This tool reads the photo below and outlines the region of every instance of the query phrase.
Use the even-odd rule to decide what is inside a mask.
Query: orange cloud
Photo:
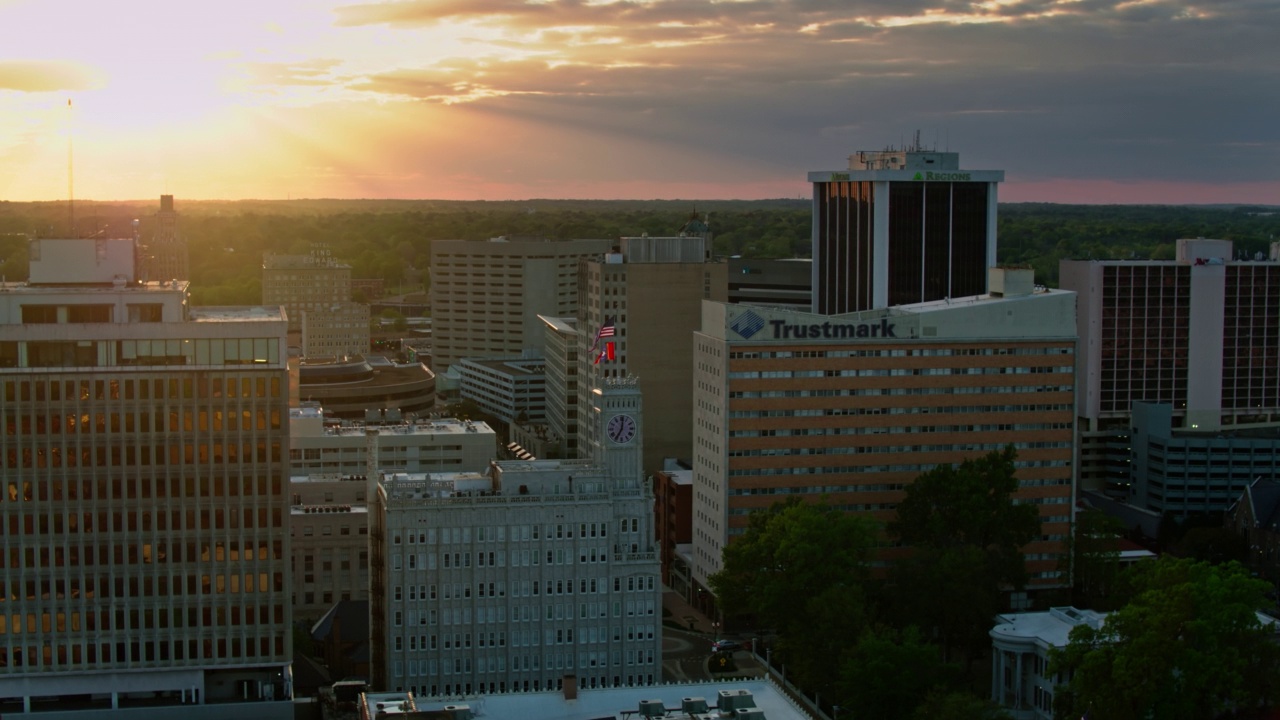
[[[98,86],[102,83],[102,77],[98,72],[83,64],[63,61],[0,61],[0,90],[11,90],[21,92],[47,92],[85,90]]]

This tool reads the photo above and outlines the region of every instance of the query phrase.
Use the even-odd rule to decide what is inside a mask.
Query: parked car
[[[720,640],[713,643],[712,648],[713,653],[736,651],[742,649],[741,643],[733,640]]]

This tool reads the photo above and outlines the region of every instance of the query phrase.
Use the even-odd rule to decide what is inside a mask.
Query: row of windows
[[[22,304],[21,308],[22,324],[59,324],[106,323],[114,322],[114,304],[83,304],[67,305],[45,304]],[[129,323],[152,322],[161,322],[163,314],[163,304],[158,303],[127,304],[128,319]]]
[[[365,446],[340,448],[334,447],[312,448],[292,448],[290,452],[290,460],[319,460],[323,457],[328,457],[341,454],[356,457],[363,456],[366,451]],[[395,455],[426,450],[430,451],[433,455],[438,452],[462,452],[463,445],[400,445],[388,444],[385,439],[379,443],[378,451],[380,460],[387,455]]]
[[[64,453],[62,448],[7,448],[4,457],[5,467],[13,469],[76,467],[132,467],[196,465],[206,466],[212,463],[220,467],[237,462],[281,462],[279,443],[271,443],[269,453],[267,443],[260,442],[256,445],[247,443],[243,446],[218,443],[194,445],[151,445],[70,448]]]
[[[182,640],[133,641],[112,643],[86,643],[44,642],[36,645],[24,646],[0,647],[0,668],[16,667],[45,668],[74,667],[84,665],[99,668],[104,664],[117,663],[165,662],[188,660],[237,660],[247,657],[264,657],[279,658],[285,655],[283,635],[277,634],[271,638],[213,638]]]
[[[237,507],[176,510],[143,510],[124,512],[98,511],[96,532],[150,532],[154,531],[171,532],[219,529],[283,528],[283,511],[279,508],[241,508]],[[12,513],[0,516],[0,532],[11,537],[25,536],[77,534],[83,531],[86,535],[95,533],[94,512],[85,512],[82,516],[77,513],[49,515],[42,513],[38,516]],[[20,548],[9,548],[10,552],[16,552]]]
[[[1053,404],[980,405],[950,406],[952,405],[885,408],[772,409],[756,410],[731,410],[729,416],[736,419],[745,418],[802,417],[880,415],[891,414],[952,414],[1030,412],[1040,413],[1072,410],[1072,405],[1063,403]]]
[[[402,585],[395,585],[393,589],[393,600],[400,601],[406,597],[409,601],[461,598],[472,598],[471,585],[460,583],[445,583],[440,585],[440,592],[437,591],[437,584],[407,585],[407,594]],[[625,579],[626,592],[653,591],[655,587],[654,576],[630,576]],[[512,583],[512,593],[514,597],[539,597],[541,582],[526,580]],[[506,593],[506,582],[479,582],[476,586],[476,597],[494,597],[503,597]],[[547,580],[545,584],[545,596],[574,594],[574,581],[570,580]],[[608,585],[604,579],[593,579],[580,578],[578,585],[579,594],[592,594],[607,593]],[[623,578],[613,578],[613,592],[623,592]]]
[[[603,522],[594,523],[562,523],[545,525],[489,526],[438,528],[433,528],[417,533],[411,532],[404,534],[404,542],[410,544],[471,544],[474,530],[475,542],[506,542],[509,528],[511,541],[516,542],[545,539],[575,539],[575,529],[579,538],[607,538],[607,524]],[[639,518],[621,518],[619,522],[619,531],[625,533],[639,532]],[[400,532],[392,532],[392,544],[401,544],[402,536]]]
[[[991,425],[921,425],[858,427],[776,428],[756,430],[730,430],[729,437],[792,437],[838,435],[871,435],[929,433],[946,433],[1003,430],[1071,430],[1073,423],[1059,423],[1022,423]]]
[[[455,693],[468,696],[473,695],[473,686],[479,694],[508,692],[507,680],[503,680],[477,683],[467,682],[409,686],[410,691],[414,691],[419,697],[439,697],[442,688],[444,697],[452,697]],[[537,692],[543,688],[543,680],[535,679],[512,680],[510,688],[510,692]],[[578,677],[578,685],[582,688],[610,687],[609,680],[606,676],[590,677],[580,673]],[[625,676],[625,683],[628,687],[654,684],[654,676],[651,672],[648,676],[638,674]],[[561,690],[563,685],[563,674],[562,676],[545,679],[545,687],[549,690]],[[623,687],[624,679],[623,675],[612,675],[612,687]],[[396,684],[395,692],[404,692],[404,687]],[[434,670],[427,675],[435,675]],[[401,667],[397,663],[396,670]]]
[[[728,452],[729,457],[765,457],[788,456],[847,455],[881,453],[920,452],[949,452],[962,451],[975,446],[971,443],[948,444],[899,445],[881,446],[850,446],[826,448],[796,448],[792,447],[736,450]],[[1043,448],[1062,448],[1071,447],[1070,442],[1032,441],[1034,442],[1016,443],[1016,447]],[[983,427],[998,427],[996,426],[979,426]]]
[[[237,497],[263,496],[267,495],[278,496],[282,490],[282,479],[277,476],[256,476],[237,473],[231,477],[177,477],[152,479],[135,477],[64,480],[60,478],[43,479],[39,482],[23,481],[9,481],[0,499],[11,502],[50,501],[61,502],[65,498],[69,500],[158,498]]]
[[[744,468],[731,469],[728,474],[731,477],[770,476],[813,474],[858,474],[882,472],[907,472],[920,473],[933,469],[935,464],[910,463],[888,465],[788,467]],[[1015,467],[1068,467],[1070,460],[1015,460]],[[941,447],[951,447],[955,451],[988,451],[999,450],[1007,445],[996,443],[984,443]],[[1053,446],[1070,448],[1070,443],[1052,443]]]
[[[5,341],[0,341],[0,367],[104,367],[194,365],[280,365],[280,340],[273,338],[249,339],[95,340]]]
[[[470,553],[443,553],[438,556],[434,553],[420,553],[405,555],[404,570],[429,570],[472,567],[471,557]],[[497,551],[488,553],[478,553],[476,567],[486,567],[486,560],[489,567],[507,567],[507,551]],[[609,556],[604,548],[579,548],[578,562],[582,564],[608,562]],[[511,567],[540,565],[540,551],[513,551],[511,553]],[[561,565],[573,563],[573,553],[566,549],[548,549],[545,556],[545,565]],[[392,555],[392,570],[402,570],[401,554]],[[615,545],[613,549],[614,553],[626,552],[625,546]],[[637,546],[632,543],[631,552],[637,552]]]
[[[83,548],[75,544],[53,547],[9,547],[0,553],[0,566],[31,569],[59,566],[90,567],[95,564],[95,550],[98,565],[152,564],[154,562],[195,563],[281,560],[283,543],[279,540],[268,541],[242,540],[219,541],[212,544],[208,542],[170,542],[115,545],[99,544]],[[4,580],[0,578],[0,603],[9,598],[16,600],[52,596],[74,596],[80,592],[79,580],[63,578],[28,579],[23,583],[14,582],[7,587]],[[117,596],[123,596],[123,578],[116,578]],[[147,577],[145,587],[149,592],[151,580]],[[85,591],[92,595],[92,582]],[[137,594],[136,579],[134,581],[134,594]],[[109,597],[104,586],[100,591]],[[42,560],[37,566],[36,555]]]
[[[247,377],[210,375],[205,373],[190,373],[187,377],[160,379],[104,379],[56,380],[48,381],[6,380],[3,384],[4,400],[9,403],[34,401],[39,402],[123,400],[162,400],[224,398],[281,398],[281,378],[275,374],[270,377]]]
[[[410,635],[397,635],[393,637],[392,649],[396,652],[420,652],[457,649],[471,649],[473,645],[473,632]],[[532,647],[574,644],[575,628],[557,628],[540,632],[536,630],[513,630],[511,634],[511,647]],[[611,642],[622,642],[624,637],[624,627],[615,625],[611,630],[606,626],[579,628],[577,643],[582,645]],[[474,632],[474,648],[499,648],[507,646],[506,632],[502,631]],[[627,625],[625,629],[625,640],[630,641],[655,639],[654,625]]]
[[[731,379],[822,378],[845,377],[891,377],[914,376],[957,376],[980,375],[1073,373],[1073,369],[1068,366],[985,366],[979,367],[945,368],[887,368],[780,370],[733,371],[728,374]]]
[[[268,626],[285,621],[283,605],[265,606],[234,606],[174,608],[140,608],[77,612],[35,612],[8,614],[0,614],[0,636],[9,635],[63,633],[125,631],[167,629],[243,627],[257,625]]]
[[[282,414],[279,408],[266,409],[224,410],[179,410],[126,413],[109,412],[24,415],[5,414],[2,419],[4,424],[3,434],[10,436],[33,436],[39,438],[55,435],[68,434],[158,432],[209,432],[265,430],[280,430],[282,426]]]

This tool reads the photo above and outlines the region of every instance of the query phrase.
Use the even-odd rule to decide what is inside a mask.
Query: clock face
[[[636,422],[634,418],[628,415],[623,414],[619,414],[611,417],[608,421],[606,431],[609,438],[614,442],[620,444],[624,444],[628,443],[635,437],[637,428]]]

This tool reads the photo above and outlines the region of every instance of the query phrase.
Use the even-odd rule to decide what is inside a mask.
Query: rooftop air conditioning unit
[[[639,715],[643,717],[663,717],[666,711],[663,700],[641,700],[639,703]]]
[[[708,706],[705,698],[699,697],[686,697],[682,699],[681,709],[683,714],[696,715],[705,714],[708,710]]]

